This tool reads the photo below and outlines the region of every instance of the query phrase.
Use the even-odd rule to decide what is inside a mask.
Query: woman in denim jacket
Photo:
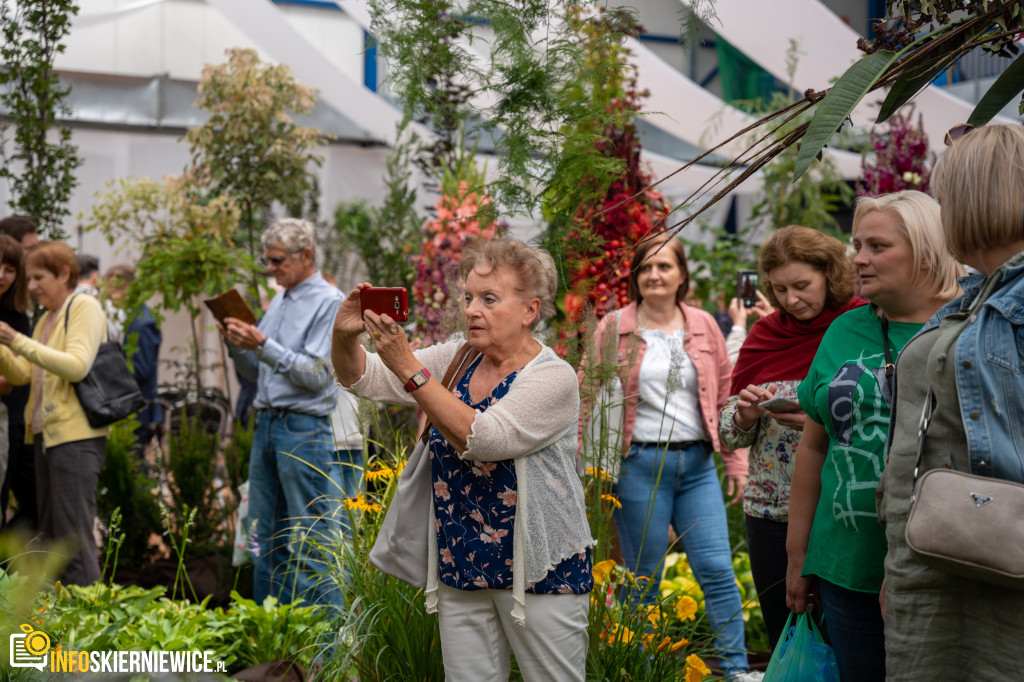
[[[906,347],[897,362],[897,398],[893,416],[888,462],[878,490],[878,516],[885,525],[888,544],[882,598],[886,623],[887,681],[944,679],[958,669],[976,680],[1024,679],[1024,591],[1013,591],[960,577],[926,566],[906,547],[905,532],[917,452],[917,430],[924,401],[934,399],[933,418],[925,439],[921,473],[940,466],[1024,484],[1024,203],[1024,131],[1018,126],[993,126],[971,131],[952,143],[933,170],[932,187],[941,204],[942,222],[949,248],[958,259],[983,273],[961,280],[964,295],[942,307]]]

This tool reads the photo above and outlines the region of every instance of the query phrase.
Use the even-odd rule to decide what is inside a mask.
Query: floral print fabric
[[[796,450],[802,432],[781,425],[768,415],[764,415],[747,431],[740,430],[735,423],[738,396],[734,395],[728,399],[720,415],[720,433],[724,446],[733,449],[749,447],[749,475],[744,496],[744,512],[750,516],[780,522],[787,522],[790,490]],[[774,385],[778,386],[776,397],[785,397],[796,400],[799,380],[787,380],[761,384],[762,389]]]
[[[464,590],[512,588],[513,542],[517,500],[517,486],[514,465],[512,459],[495,462],[475,462],[461,459],[458,454],[436,429],[432,428],[429,440],[438,551],[439,578],[446,586]],[[589,549],[563,561],[526,592],[538,594],[584,594],[591,590],[593,582]],[[469,394],[469,382],[479,363],[480,358],[470,366],[453,391],[455,396],[479,412],[484,411],[507,393],[518,372],[511,373],[500,382],[490,395],[474,405]]]

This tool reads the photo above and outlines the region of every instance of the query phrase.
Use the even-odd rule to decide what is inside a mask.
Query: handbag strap
[[[71,300],[69,301],[65,310],[64,331],[66,339],[67,333],[68,321],[70,310],[73,304],[75,297],[77,297],[78,293],[73,293],[71,296]],[[104,324],[104,334],[108,343],[110,340],[110,336],[108,328],[106,322]]]
[[[70,310],[73,304],[74,299],[77,297],[78,293],[72,293],[71,298],[66,307],[65,312],[64,328],[65,336],[66,338],[67,331],[68,321]]]
[[[482,354],[470,345],[468,341],[462,344],[447,369],[443,378],[442,383],[447,391],[451,392],[457,378],[461,376],[464,367],[469,365],[478,357]],[[425,444],[428,440],[430,431],[433,425],[431,421],[427,419],[421,438]]]
[[[925,436],[931,421],[935,398],[933,391],[929,389],[928,394],[925,399],[919,424],[917,440],[917,456],[913,471],[913,475],[910,500],[912,504],[916,498],[916,487],[923,458]]]
[[[888,385],[891,399],[895,401],[894,387],[895,373],[895,364],[893,361],[890,349],[888,330],[889,324],[886,316],[883,312],[880,316],[885,362],[886,363],[884,369],[886,381]]]

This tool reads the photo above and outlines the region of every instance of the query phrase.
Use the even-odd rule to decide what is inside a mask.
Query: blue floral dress
[[[449,587],[463,590],[512,589],[513,542],[517,500],[517,486],[513,459],[494,462],[475,462],[462,459],[436,429],[432,428],[429,442],[438,551],[439,579]],[[590,553],[589,549],[563,561],[534,586],[527,586],[527,592],[538,594],[585,594],[593,588]],[[474,405],[469,394],[470,380],[480,361],[479,357],[465,373],[453,391],[455,396],[481,413],[506,394],[519,371],[506,376],[489,395]]]

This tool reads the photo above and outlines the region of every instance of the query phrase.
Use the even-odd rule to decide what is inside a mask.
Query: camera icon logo
[[[34,667],[41,672],[48,662],[48,654],[51,647],[50,637],[43,631],[34,629],[31,625],[24,624],[20,626],[22,633],[15,633],[10,636],[10,658],[9,663],[12,668]]]

